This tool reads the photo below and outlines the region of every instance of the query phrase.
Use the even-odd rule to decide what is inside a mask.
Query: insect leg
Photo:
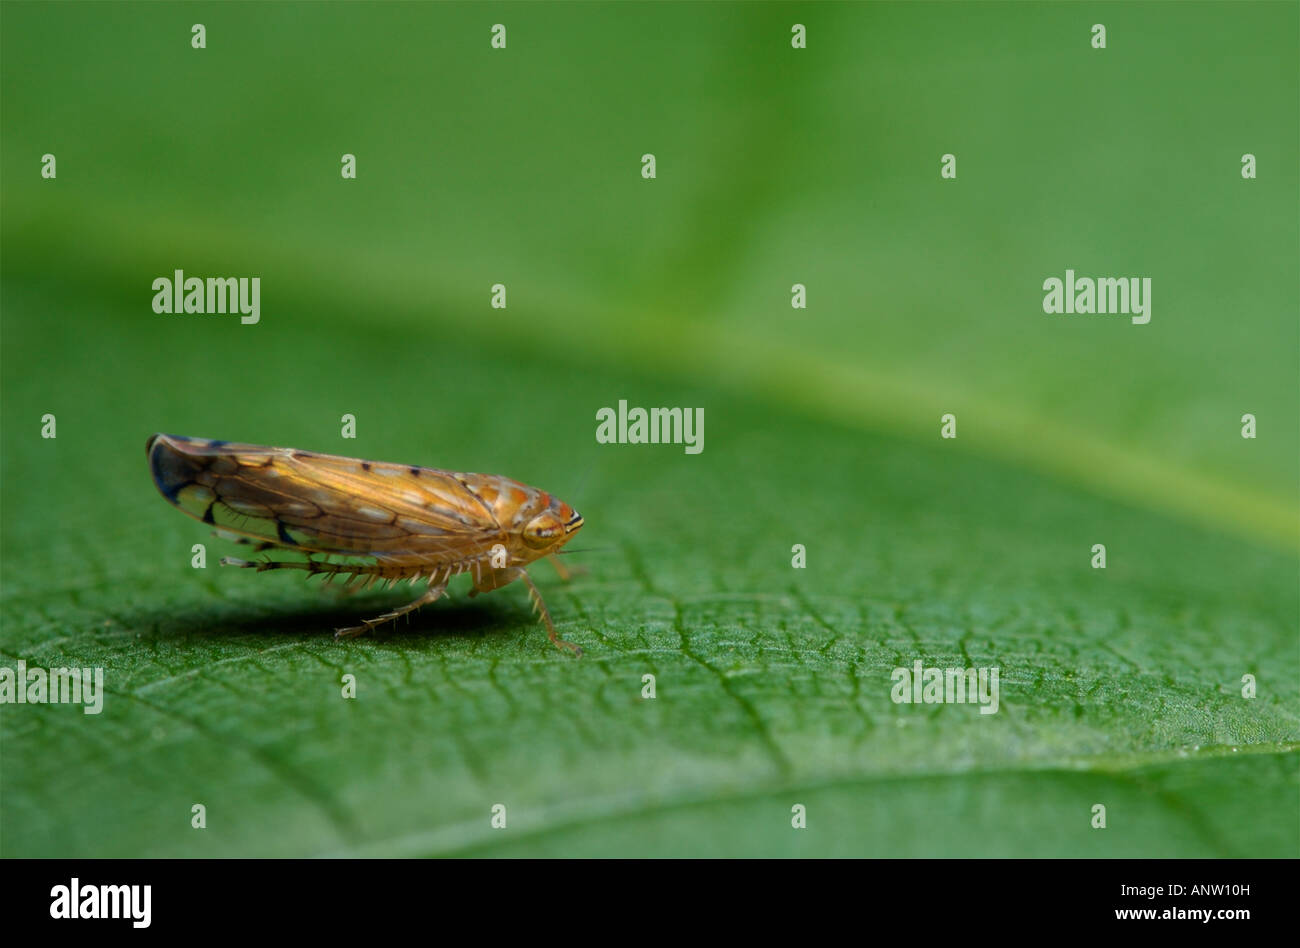
[[[560,649],[568,649],[577,656],[582,656],[582,649],[577,645],[558,638],[548,610],[538,590],[528,574],[525,570],[519,569],[520,576],[529,588],[534,607],[540,614],[548,630],[548,636],[553,645]]]
[[[362,625],[336,630],[335,635],[336,640],[360,635],[373,630],[376,627],[422,607],[435,601],[442,595],[448,585],[448,578],[443,577],[438,582],[432,582],[425,592],[419,597],[406,605],[370,620],[364,620]]]
[[[583,575],[587,573],[586,567],[575,567],[571,568],[564,565],[556,554],[551,554],[548,558],[560,579],[566,583],[572,580],[575,575]]]
[[[547,627],[550,640],[557,648],[568,649],[579,655],[582,650],[577,646],[558,638],[548,611],[537,589],[525,569],[518,567],[508,567],[488,570],[477,575],[470,596],[500,588],[518,579],[523,579],[529,588],[531,601]]]
[[[350,576],[367,575],[374,577],[379,577],[392,572],[392,568],[381,564],[362,564],[334,563],[314,561],[284,561],[264,560],[252,561],[226,556],[219,561],[222,566],[232,566],[260,571],[280,569],[298,569],[306,571],[311,575],[322,574],[346,574]]]

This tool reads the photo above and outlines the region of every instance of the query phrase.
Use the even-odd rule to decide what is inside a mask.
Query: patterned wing
[[[445,471],[253,445],[161,435],[150,438],[146,449],[155,484],[166,499],[197,520],[278,546],[310,552],[377,557],[386,561],[437,565],[484,554],[502,534],[492,511],[455,474]]]

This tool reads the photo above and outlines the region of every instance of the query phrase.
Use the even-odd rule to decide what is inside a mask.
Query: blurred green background
[[[0,5],[2,427],[0,660],[48,667],[103,665],[109,694],[99,717],[65,706],[0,707],[0,853],[11,856],[314,855],[930,855],[1243,856],[1300,854],[1300,424],[1298,6],[1286,3],[1104,4],[6,4]],[[509,475],[552,491],[584,513],[585,575],[564,586],[544,564],[534,571],[562,635],[587,649],[576,662],[552,649],[518,585],[468,602],[463,590],[382,636],[336,645],[328,630],[402,600],[400,592],[342,602],[288,574],[252,575],[215,566],[232,548],[163,503],[149,480],[142,446],[155,430]],[[262,321],[153,314],[151,282],[179,268],[194,276],[261,276]],[[1152,322],[1042,314],[1043,279],[1078,274],[1153,278]],[[891,669],[924,664],[1001,667],[1001,711],[891,703]],[[595,412],[623,398],[633,405],[705,407],[705,450],[595,443]],[[939,440],[942,413],[958,415],[958,439]],[[940,155],[957,155],[958,179],[940,180]],[[195,542],[208,544],[209,569],[189,567]],[[807,25],[808,49],[790,48],[791,23]],[[808,310],[790,308],[794,282],[808,285]],[[1245,152],[1258,156],[1259,180],[1239,176]],[[1090,48],[1092,23],[1108,27],[1108,49]],[[494,803],[508,805],[508,829],[488,825]],[[508,286],[508,309],[489,308],[495,282]],[[507,25],[507,49],[489,48],[492,24]],[[1259,438],[1239,436],[1244,412],[1258,416]],[[357,155],[358,179],[340,178],[342,154]],[[357,675],[357,700],[340,698],[342,674]],[[357,439],[339,437],[344,412],[358,417]],[[44,413],[57,415],[57,440],[39,437]],[[207,830],[190,828],[192,804],[207,806]],[[1108,545],[1108,569],[1088,566],[1097,542]],[[190,48],[191,24],[206,25],[207,49]],[[1108,829],[1089,827],[1095,803],[1108,806]],[[793,804],[808,807],[807,830],[790,828]],[[58,178],[40,178],[42,154],[56,155]],[[807,569],[790,568],[794,543],[807,546]],[[1242,675],[1258,677],[1258,697],[1241,698]],[[657,675],[656,699],[640,699],[645,673]]]

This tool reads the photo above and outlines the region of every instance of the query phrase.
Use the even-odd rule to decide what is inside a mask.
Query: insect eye
[[[524,528],[523,537],[527,544],[534,547],[543,547],[549,544],[564,533],[562,524],[553,514],[545,513],[535,518]]]

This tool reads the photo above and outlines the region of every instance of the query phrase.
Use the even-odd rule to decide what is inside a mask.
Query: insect
[[[241,543],[255,543],[258,552],[269,549],[288,550],[307,555],[307,561],[222,559],[221,564],[257,570],[297,569],[332,580],[345,575],[347,586],[360,579],[359,589],[386,581],[390,587],[402,580],[427,584],[422,594],[408,604],[356,626],[336,630],[336,639],[362,634],[439,599],[454,574],[469,573],[473,578],[472,596],[523,580],[555,646],[581,655],[578,646],[558,638],[550,615],[525,566],[548,556],[563,580],[570,574],[554,557],[583,525],[583,519],[573,508],[546,492],[502,476],[448,471],[246,444],[155,434],[147,442],[146,451],[154,483],[165,498],[184,512]],[[340,562],[323,559],[330,556],[353,560]]]

